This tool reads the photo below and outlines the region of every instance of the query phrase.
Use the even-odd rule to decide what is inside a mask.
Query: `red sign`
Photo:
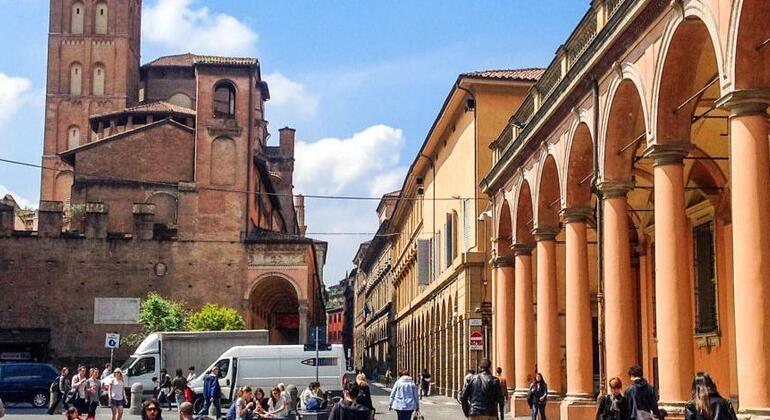
[[[470,333],[469,342],[471,351],[482,351],[484,346],[484,339],[482,333],[478,331],[474,331]]]

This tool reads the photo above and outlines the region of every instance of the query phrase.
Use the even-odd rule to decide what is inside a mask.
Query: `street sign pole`
[[[319,328],[317,325],[315,328],[315,336],[316,358],[316,382],[320,381],[319,380],[319,367],[320,363],[319,356]]]
[[[110,350],[110,370],[114,370],[113,366],[114,356],[114,350],[112,347]]]

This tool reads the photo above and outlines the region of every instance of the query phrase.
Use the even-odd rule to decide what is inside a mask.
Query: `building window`
[[[94,96],[103,96],[105,93],[105,80],[106,72],[104,66],[101,64],[96,64],[94,68],[93,75],[93,88],[92,92]]]
[[[715,267],[713,221],[693,227],[693,258],[695,277],[696,324],[696,333],[712,333],[718,331],[717,308],[716,271]]]
[[[233,85],[229,83],[219,83],[215,89],[214,96],[214,116],[221,118],[232,118],[235,114],[235,89]]]
[[[70,29],[71,34],[82,34],[84,25],[84,16],[85,12],[83,2],[75,2],[72,6],[71,16]]]
[[[82,91],[82,68],[81,64],[77,63],[73,63],[70,67],[70,82],[69,91],[70,95],[81,95]]]
[[[68,130],[68,149],[72,149],[78,147],[80,144],[81,132],[78,126],[71,126]]]
[[[101,2],[96,5],[95,28],[95,34],[107,34],[108,24],[108,7],[105,2]]]

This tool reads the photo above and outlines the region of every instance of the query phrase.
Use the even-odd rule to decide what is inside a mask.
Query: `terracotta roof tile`
[[[230,57],[206,55],[198,55],[189,53],[173,55],[160,57],[144,65],[144,67],[151,66],[191,67],[197,64],[231,65],[240,66],[250,66],[258,64],[258,60],[254,58],[242,57]]]
[[[105,113],[91,116],[92,119],[113,115],[128,113],[163,113],[180,114],[195,115],[196,111],[195,110],[180,106],[163,101],[155,101],[153,102],[143,103],[123,110]]]
[[[524,68],[522,69],[495,69],[470,72],[461,74],[460,77],[480,78],[504,80],[536,81],[541,77],[545,70],[541,68]]]

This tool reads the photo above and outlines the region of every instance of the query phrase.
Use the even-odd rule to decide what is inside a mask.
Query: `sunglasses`
[[[154,407],[148,407],[147,410],[149,412],[158,412],[159,410],[159,408],[152,406]]]

